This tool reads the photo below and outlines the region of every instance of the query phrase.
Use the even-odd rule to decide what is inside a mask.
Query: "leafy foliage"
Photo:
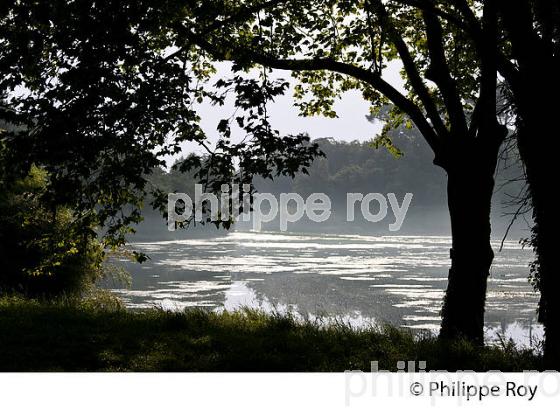
[[[40,199],[46,203],[69,208],[90,224],[104,226],[104,245],[114,248],[123,245],[132,225],[142,220],[140,209],[149,193],[154,207],[163,209],[163,192],[151,191],[147,178],[154,169],[164,164],[166,158],[180,153],[184,142],[195,142],[205,150],[209,158],[196,176],[210,191],[220,185],[218,178],[231,183],[231,176],[248,183],[254,174],[270,176],[272,172],[292,174],[309,163],[319,151],[305,136],[281,136],[269,126],[266,116],[266,103],[285,90],[285,84],[244,78],[240,75],[209,90],[208,82],[214,70],[207,54],[199,50],[178,48],[178,34],[170,29],[178,24],[177,19],[188,18],[180,1],[124,1],[106,0],[94,3],[82,0],[39,3],[32,1],[11,1],[2,6],[0,18],[0,92],[5,101],[0,113],[0,121],[11,126],[1,135],[5,161],[13,164],[6,176],[13,180],[26,176],[33,165],[47,171],[50,179]],[[207,143],[195,106],[204,101],[222,105],[230,85],[236,94],[237,122],[247,135],[242,143],[232,143],[227,120],[220,121],[217,128],[220,139],[215,147]],[[184,172],[201,165],[201,161],[192,156],[180,166]],[[236,163],[243,167],[242,174],[236,171]]]
[[[9,187],[3,182],[0,197],[0,258],[3,264],[0,280],[0,292],[5,293],[18,292],[29,296],[50,298],[63,295],[70,297],[82,295],[93,287],[96,281],[104,275],[103,265],[104,257],[103,246],[90,235],[84,234],[83,221],[75,219],[71,211],[62,207],[47,209],[40,200],[46,185],[47,176],[44,170],[32,167],[29,175]]]

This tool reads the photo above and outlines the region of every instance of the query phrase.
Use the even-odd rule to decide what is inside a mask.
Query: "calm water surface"
[[[327,320],[337,319],[356,326],[387,322],[404,327],[437,331],[440,323],[440,311],[448,273],[450,238],[431,236],[397,236],[381,237],[350,235],[233,232],[220,238],[135,243],[134,248],[147,253],[152,259],[142,265],[126,264],[133,277],[131,289],[114,289],[130,308],[158,306],[168,309],[183,309],[187,307],[234,310],[246,306],[272,311],[290,311],[299,316]],[[527,281],[528,264],[533,256],[531,251],[521,249],[519,244],[507,241],[502,252],[497,252],[489,283],[486,319],[488,340],[495,340],[498,334],[504,334],[522,344],[530,344],[533,339],[542,339],[542,327],[535,325],[538,296]],[[493,242],[495,250],[499,249],[499,242]]]

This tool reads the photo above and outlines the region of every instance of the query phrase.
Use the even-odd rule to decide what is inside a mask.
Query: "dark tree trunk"
[[[552,193],[547,192],[550,188],[543,179],[536,177],[541,181],[531,184],[531,189],[533,193],[533,201],[538,203],[534,208],[534,217],[537,231],[535,248],[537,252],[537,258],[539,266],[539,287],[541,294],[539,305],[539,321],[544,325],[545,333],[544,355],[546,365],[551,369],[560,370],[560,279],[553,266],[554,253],[558,250],[553,249],[555,240],[553,229],[552,212]]]
[[[537,258],[538,266],[537,274],[538,288],[541,294],[539,305],[539,321],[544,325],[545,333],[545,342],[544,347],[545,361],[548,368],[560,370],[560,278],[553,265],[555,256],[555,224],[553,217],[555,213],[554,206],[556,195],[555,189],[557,185],[554,181],[551,168],[555,160],[555,152],[539,141],[549,136],[549,129],[546,124],[549,119],[554,118],[541,111],[532,115],[526,114],[518,130],[518,145],[521,157],[525,165],[529,189],[533,207],[533,217],[535,225],[533,243]]]
[[[553,142],[557,137],[551,131],[550,123],[554,121],[558,115],[558,106],[555,102],[560,92],[560,82],[558,78],[560,64],[554,31],[560,28],[554,12],[558,7],[555,2],[539,1],[535,9],[530,2],[514,2],[502,0],[499,4],[500,12],[512,46],[512,54],[516,60],[518,74],[507,73],[506,78],[511,88],[517,117],[518,148],[526,170],[528,187],[531,196],[535,226],[533,245],[537,255],[538,269],[538,288],[542,294],[539,304],[539,318],[545,329],[545,352],[546,366],[560,371],[560,281],[553,265],[554,237],[553,204],[556,199],[554,189],[556,185],[552,168],[558,154]],[[537,22],[544,35],[539,35],[535,29],[534,18]]]
[[[443,150],[444,166],[448,176],[448,204],[450,215],[452,236],[451,263],[448,280],[448,285],[442,310],[442,322],[440,336],[443,339],[465,338],[479,345],[484,345],[484,317],[488,276],[494,255],[491,245],[491,201],[494,188],[494,177],[499,149],[507,133],[507,127],[498,124],[496,116],[497,108],[496,92],[497,84],[495,51],[498,37],[496,5],[494,1],[487,1],[483,3],[482,24],[482,36],[487,40],[478,48],[480,60],[480,94],[468,126],[462,132],[450,115],[451,131],[458,131],[460,135],[452,135]]]
[[[445,339],[465,338],[479,345],[484,344],[484,318],[487,282],[494,255],[491,245],[491,203],[494,187],[494,176],[499,148],[507,133],[507,129],[497,124],[494,118],[489,118],[476,138],[458,138],[446,155],[446,162],[442,164],[448,175],[448,205],[450,214],[452,237],[452,247],[450,251],[451,267],[449,271],[448,284],[443,306],[440,338]]]
[[[493,172],[484,167],[484,171],[475,167],[476,161],[473,157],[471,167],[453,167],[448,170],[448,203],[451,220],[452,238],[452,249],[450,250],[451,264],[447,289],[442,312],[441,338],[466,338],[478,344],[484,344],[484,311],[488,276],[494,255],[491,247],[490,238],[491,231],[490,220],[491,199],[494,185]]]

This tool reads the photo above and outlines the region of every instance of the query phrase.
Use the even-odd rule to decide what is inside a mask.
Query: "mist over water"
[[[440,322],[440,311],[448,275],[450,238],[443,236],[374,236],[313,233],[309,234],[237,231],[218,237],[134,243],[134,248],[147,253],[151,259],[141,265],[123,262],[133,277],[131,289],[114,288],[131,309],[158,306],[178,311],[188,307],[235,310],[246,306],[267,311],[291,312],[298,316],[326,321],[341,320],[357,327],[386,322],[408,328],[438,331]],[[527,280],[528,265],[533,257],[532,251],[524,249],[515,241],[506,241],[502,251],[498,252],[500,241],[493,241],[496,256],[489,279],[486,318],[488,340],[495,340],[498,333],[526,345],[542,337],[542,329],[535,324],[538,297]]]

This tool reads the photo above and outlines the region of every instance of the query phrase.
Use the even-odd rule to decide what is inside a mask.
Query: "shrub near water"
[[[0,276],[0,293],[18,293],[32,297],[52,298],[62,295],[71,296],[81,294],[94,284],[96,280],[102,276],[103,248],[95,239],[91,229],[75,217],[69,209],[57,206],[46,207],[43,200],[48,182],[48,177],[44,171],[34,166],[27,177],[10,184],[1,179],[0,206],[0,258],[2,265]]]

